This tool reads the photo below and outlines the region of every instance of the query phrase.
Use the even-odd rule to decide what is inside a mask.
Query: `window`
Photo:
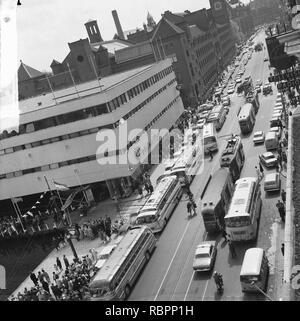
[[[13,148],[8,148],[4,150],[5,152],[5,154],[13,153],[14,152]]]
[[[41,171],[47,171],[51,168],[50,167],[49,165],[44,165],[46,166],[41,166]]]
[[[28,144],[25,144],[25,149],[29,149],[33,147],[32,146],[29,142]]]
[[[12,149],[14,149],[14,153],[15,152],[25,149],[23,147],[23,145],[19,145],[21,146],[17,146]]]
[[[32,123],[30,123],[26,125],[26,133],[34,132],[35,130],[34,124]]]
[[[61,167],[68,166],[68,162],[66,161],[62,161],[64,162],[60,162],[58,163],[59,167]]]
[[[23,172],[21,171],[16,171],[15,173],[14,171],[14,176],[17,177],[24,175],[23,174]]]
[[[14,177],[14,173],[8,173],[6,174],[6,178],[10,179],[8,178],[13,178]]]
[[[50,144],[51,143],[50,139],[47,139],[42,141],[42,145]]]
[[[59,168],[59,167],[58,163],[53,163],[55,164],[50,164],[50,169],[55,169]]]

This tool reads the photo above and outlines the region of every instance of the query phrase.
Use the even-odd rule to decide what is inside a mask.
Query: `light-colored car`
[[[233,94],[235,90],[235,88],[233,87],[228,87],[227,92],[229,94]]]
[[[242,79],[240,78],[238,78],[235,80],[236,84],[242,83]]]
[[[265,137],[265,135],[263,131],[257,131],[254,133],[253,140],[254,144],[264,143]]]
[[[206,119],[208,117],[209,113],[209,111],[204,111],[199,114],[200,119]]]
[[[114,244],[113,245],[109,245],[105,246],[97,256],[97,263],[95,265],[96,268],[101,269],[101,268],[105,263],[106,261],[110,256],[116,247],[118,245]]]
[[[213,268],[216,258],[217,250],[216,245],[216,241],[205,241],[207,242],[200,243],[197,247],[195,253],[193,264],[193,269],[196,271],[209,271]]]
[[[281,132],[282,132],[280,127],[278,126],[274,126],[276,127],[271,127],[269,131],[274,131],[276,134],[278,138],[279,140],[281,136]]]
[[[196,129],[203,129],[204,124],[206,123],[206,119],[204,118],[203,118],[199,120],[195,126]]]
[[[264,181],[264,190],[267,191],[279,191],[281,187],[280,173],[272,173],[270,174],[266,174]]]
[[[270,152],[266,152],[265,154],[259,155],[259,157],[261,164],[268,168],[269,167],[273,167],[277,165],[277,159],[274,154],[275,153]]]

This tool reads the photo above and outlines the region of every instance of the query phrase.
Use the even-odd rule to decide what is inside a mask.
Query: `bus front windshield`
[[[150,214],[148,215],[144,215],[140,217],[137,217],[136,221],[136,225],[137,224],[139,225],[152,223],[156,222],[157,218],[158,217],[154,214]]]
[[[249,216],[236,216],[238,217],[233,217],[225,218],[225,222],[227,227],[245,227],[251,225],[251,221]]]
[[[204,145],[206,145],[216,143],[216,139],[215,136],[211,136],[209,137],[205,137],[204,140]]]

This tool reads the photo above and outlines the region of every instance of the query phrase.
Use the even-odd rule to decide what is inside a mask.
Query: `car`
[[[262,86],[263,83],[262,82],[259,78],[257,81],[256,79],[256,85]]]
[[[267,152],[259,156],[259,159],[262,165],[263,165],[268,168],[271,167],[275,167],[277,164],[277,159],[273,152]]]
[[[129,213],[127,213],[122,215],[119,226],[117,226],[117,229],[119,232],[120,233],[126,232],[131,229],[131,227],[135,225],[135,222],[138,215],[138,211],[133,211]],[[175,153],[174,156],[175,158]],[[167,168],[167,165],[166,166]]]
[[[275,127],[271,127],[270,130],[270,131],[274,131],[277,135],[278,139],[280,139],[281,135],[281,128],[278,126],[273,126]]]
[[[259,94],[261,91],[261,86],[260,85],[256,85],[255,88],[255,89]]]
[[[269,60],[268,57],[265,57],[264,59],[264,63],[265,62]]]
[[[198,129],[203,129],[204,124],[206,123],[206,119],[204,118],[201,119],[196,123],[195,128]]]
[[[264,143],[265,137],[264,132],[262,131],[257,131],[254,133],[253,140],[254,144]]]
[[[227,94],[233,94],[235,91],[235,87],[233,86],[229,86],[227,90]]]
[[[196,271],[209,271],[213,268],[216,258],[217,250],[216,245],[216,241],[206,241],[201,243],[197,246],[197,247],[195,252],[193,264],[193,269]]]
[[[238,78],[235,80],[236,84],[242,83],[242,79],[240,78]]]
[[[263,87],[263,94],[266,95],[272,92],[273,91],[272,89],[272,85],[269,83],[265,83]]]
[[[264,189],[266,192],[273,191],[279,191],[281,188],[281,183],[280,174],[278,173],[273,173],[269,174],[266,174],[266,175],[264,179]]]
[[[277,110],[273,111],[272,119],[273,118],[277,118],[275,117],[281,118],[282,116],[283,111],[281,110]]]
[[[199,114],[200,119],[206,119],[208,117],[209,113],[209,111],[204,111]]]

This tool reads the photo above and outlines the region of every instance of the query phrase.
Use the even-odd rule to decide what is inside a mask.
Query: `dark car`
[[[263,86],[263,94],[266,95],[272,92],[272,88],[271,84],[267,83]]]

